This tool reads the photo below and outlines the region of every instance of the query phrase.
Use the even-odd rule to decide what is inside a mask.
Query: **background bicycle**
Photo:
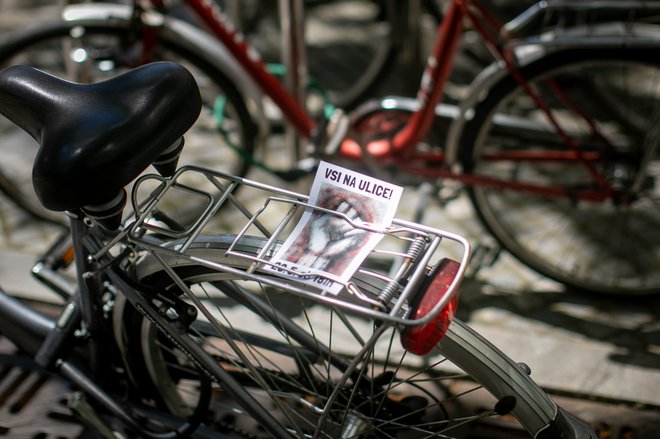
[[[581,410],[605,431],[615,434],[631,430],[641,438],[646,432],[653,439],[654,417],[652,407],[660,405],[653,384],[658,381],[657,358],[653,346],[657,345],[654,323],[658,308],[656,300],[633,303],[594,298],[587,299],[561,292],[557,286],[544,280],[503,255],[495,268],[484,268],[477,278],[466,281],[459,313],[500,345],[514,358],[525,358],[533,369],[535,379],[552,391],[574,396],[588,395],[601,403],[588,404],[579,399]],[[26,294],[24,287],[31,278],[19,277],[22,269],[31,265],[38,253],[37,245],[54,232],[49,226],[33,222],[7,204],[3,204],[3,226],[10,226],[12,233],[4,234],[0,269],[3,283],[14,278],[11,291]],[[449,230],[461,231],[472,240],[488,240],[472,217],[466,199],[460,198],[443,209],[431,205],[426,214],[439,224],[446,224]],[[20,23],[20,16],[33,20],[39,16],[37,10],[18,8],[25,15],[14,15],[11,22]],[[570,376],[565,373],[566,361],[547,361],[548,356],[559,359],[573,358],[578,367],[572,368]],[[2,409],[10,417],[11,404],[19,395],[13,394]],[[416,196],[407,196],[410,215],[416,208]],[[48,302],[54,300],[52,295],[39,294],[31,299]],[[628,410],[626,401],[651,411]],[[24,409],[28,412],[37,407],[30,402]],[[522,346],[537,346],[532,353]],[[17,263],[21,259],[28,259],[24,265]],[[0,18],[7,17],[3,8]],[[28,290],[36,291],[31,284]]]

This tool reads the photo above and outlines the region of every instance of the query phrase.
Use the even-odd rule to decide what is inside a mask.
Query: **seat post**
[[[121,224],[122,217],[124,208],[127,202],[127,195],[125,189],[123,189],[111,200],[102,204],[87,206],[83,207],[82,210],[85,214],[109,230],[116,230]]]

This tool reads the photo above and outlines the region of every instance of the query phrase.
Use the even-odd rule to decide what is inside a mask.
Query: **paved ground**
[[[563,401],[603,431],[603,438],[660,438],[660,300],[618,299],[582,296],[565,291],[559,286],[529,271],[504,254],[493,266],[484,268],[465,282],[462,293],[459,315],[516,360],[526,362],[532,369],[534,378],[551,393],[571,398]],[[11,292],[35,295],[44,299],[42,290],[23,270],[50,239],[55,228],[31,220],[0,197],[0,283]],[[423,222],[465,235],[476,245],[489,245],[490,240],[482,231],[467,200],[462,197],[446,206],[432,205],[427,208]],[[13,1],[0,0],[0,33],[23,21],[23,14],[16,19],[10,14]],[[414,190],[407,190],[402,216],[412,217],[419,195]],[[255,172],[249,176],[255,179],[268,178],[263,173]]]

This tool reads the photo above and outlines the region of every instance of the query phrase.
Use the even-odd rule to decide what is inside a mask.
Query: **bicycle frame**
[[[584,200],[601,201],[613,195],[613,189],[605,179],[594,167],[594,162],[602,159],[603,155],[599,153],[584,154],[580,148],[560,126],[536,92],[532,90],[519,72],[511,53],[506,53],[495,40],[504,27],[475,0],[453,0],[437,32],[432,53],[427,62],[417,97],[419,106],[399,132],[395,134],[391,141],[389,154],[404,170],[430,178],[446,178],[458,180],[465,184],[480,185],[530,192],[543,196],[563,197],[568,195],[566,189],[514,182],[475,175],[460,175],[440,165],[432,171],[406,165],[414,158],[445,164],[445,156],[442,152],[423,157],[415,155],[415,147],[430,131],[435,116],[435,109],[442,98],[444,88],[448,81],[463,30],[462,22],[467,19],[493,52],[506,63],[506,68],[545,114],[568,148],[564,152],[554,151],[542,154],[520,154],[515,157],[491,157],[492,160],[568,160],[580,162],[592,176],[600,189],[570,194]],[[315,134],[316,124],[305,110],[266,68],[219,8],[215,2],[203,0],[186,0],[185,3],[191,7],[205,23],[219,41],[224,45],[261,89],[267,95],[278,105],[287,120],[303,138],[311,138]]]

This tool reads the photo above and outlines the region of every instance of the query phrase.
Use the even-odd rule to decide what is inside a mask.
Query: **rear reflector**
[[[458,290],[448,303],[435,317],[425,324],[405,327],[401,332],[400,338],[403,347],[412,353],[419,355],[425,355],[439,342],[446,332],[455,314],[458,303]],[[446,294],[460,267],[459,263],[450,259],[444,258],[432,271],[420,289],[421,293],[414,302],[411,310],[410,319],[420,319],[427,315]]]

